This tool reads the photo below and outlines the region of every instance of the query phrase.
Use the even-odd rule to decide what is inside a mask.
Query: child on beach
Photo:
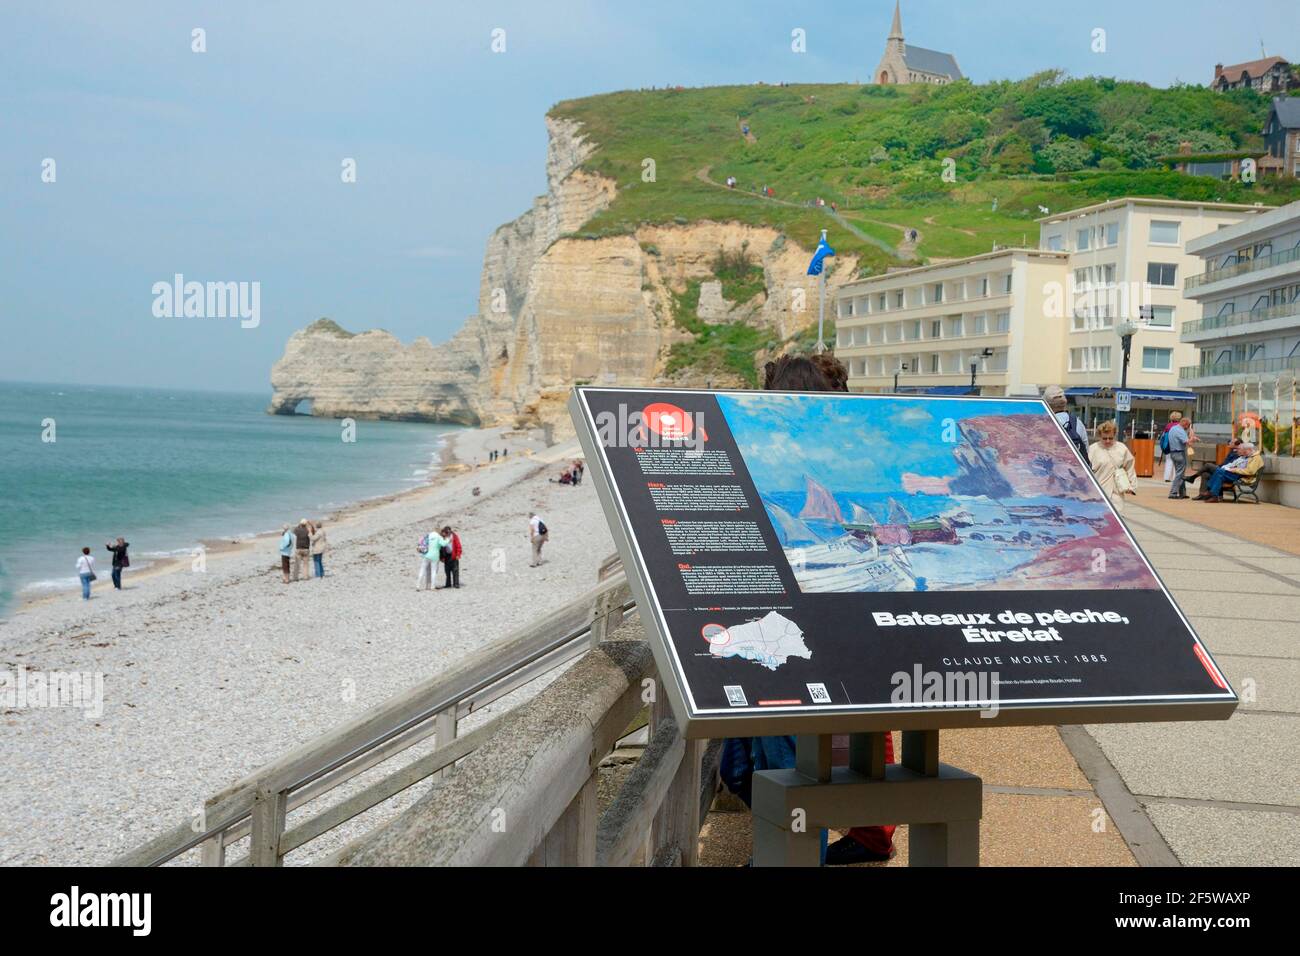
[[[76,567],[81,583],[83,600],[89,600],[91,595],[91,582],[96,580],[95,567],[95,559],[91,556],[89,547],[83,547],[81,556],[77,560]]]

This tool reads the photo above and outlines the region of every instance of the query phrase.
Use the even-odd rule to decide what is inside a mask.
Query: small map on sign
[[[811,652],[802,640],[802,630],[793,622],[773,610],[760,620],[730,627],[711,625],[704,627],[704,637],[709,641],[711,654],[718,658],[738,657],[755,662],[774,671],[792,657],[811,659]]]

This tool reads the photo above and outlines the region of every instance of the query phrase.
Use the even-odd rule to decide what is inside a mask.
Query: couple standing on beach
[[[290,570],[292,561],[292,580],[296,582],[302,577],[307,578],[312,575],[305,569],[309,557],[314,565],[315,577],[320,578],[324,576],[323,559],[328,547],[322,522],[313,523],[303,518],[294,529],[287,524],[283,526],[280,547],[282,577],[285,584],[290,583]]]
[[[96,563],[89,547],[84,547],[76,563],[76,570],[81,583],[83,600],[89,600],[91,595],[91,582],[97,580]],[[118,537],[115,543],[110,541],[105,546],[112,554],[112,580],[115,590],[122,590],[121,578],[123,569],[130,565],[127,549],[129,545],[122,537]]]
[[[461,543],[459,537],[450,526],[443,526],[440,530],[426,533],[417,544],[417,551],[421,556],[417,590],[436,588],[436,563],[442,561],[445,572],[445,588],[460,588],[459,564],[462,553]]]

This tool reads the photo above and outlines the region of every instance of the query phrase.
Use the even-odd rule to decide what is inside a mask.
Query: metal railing
[[[1300,260],[1300,244],[1292,248],[1267,256],[1242,260],[1237,257],[1232,257],[1233,263],[1216,269],[1212,269],[1198,275],[1189,277],[1185,280],[1184,291],[1190,291],[1204,285],[1295,261]]]
[[[457,736],[457,722],[475,711],[592,650],[635,609],[625,577],[619,570],[575,601],[419,685],[268,764],[209,799],[196,816],[113,861],[118,866],[158,866],[200,846],[202,865],[280,865],[285,855],[425,779],[441,774],[505,732],[512,710],[462,736]],[[432,736],[437,744],[435,750],[286,830],[286,815]],[[226,864],[227,846],[251,836],[248,853],[233,864]]]
[[[1183,323],[1180,337],[1185,342],[1189,335],[1242,325],[1248,325],[1273,319],[1300,316],[1300,300],[1252,310],[1248,312],[1217,315]]]
[[[1182,367],[1178,370],[1180,383],[1185,380],[1231,375],[1267,373],[1300,368],[1300,355],[1280,358],[1226,362],[1221,362],[1211,365],[1201,365]]]

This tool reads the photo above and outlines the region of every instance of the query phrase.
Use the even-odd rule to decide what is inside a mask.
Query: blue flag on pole
[[[823,261],[825,257],[835,255],[834,251],[829,245],[823,235],[819,242],[808,268],[807,275],[820,275],[823,270]]]

